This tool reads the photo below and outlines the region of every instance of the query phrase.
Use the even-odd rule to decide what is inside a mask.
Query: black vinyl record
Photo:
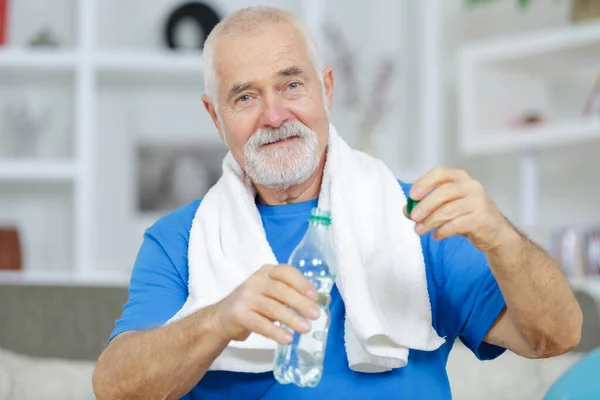
[[[177,49],[183,47],[177,41],[177,32],[178,28],[182,22],[192,21],[196,24],[198,29],[204,36],[198,39],[197,48],[202,49],[206,39],[214,27],[220,22],[220,18],[216,11],[208,5],[200,2],[189,2],[175,8],[170,15],[166,24],[165,37],[168,47],[172,49]]]

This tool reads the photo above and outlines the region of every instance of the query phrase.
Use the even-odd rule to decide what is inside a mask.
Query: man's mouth
[[[282,146],[290,144],[300,137],[298,136],[291,136],[286,138],[269,142],[264,144],[263,147],[270,146],[268,147],[277,146]]]

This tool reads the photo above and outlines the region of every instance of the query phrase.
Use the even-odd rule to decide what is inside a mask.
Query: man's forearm
[[[578,343],[581,331],[582,317],[581,311],[568,282],[557,264],[547,253],[514,229],[507,237],[503,244],[486,252],[488,261],[506,302],[508,317],[533,354],[540,357],[555,355],[569,350]]]
[[[154,330],[133,332],[115,338],[100,357],[94,375],[94,390],[98,399],[178,399],[190,391],[204,375],[212,363],[227,345],[227,341],[219,338],[208,323],[208,316],[211,312],[210,306],[174,324]]]

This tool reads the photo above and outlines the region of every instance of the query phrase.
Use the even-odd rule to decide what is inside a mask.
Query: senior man
[[[507,349],[528,358],[550,357],[572,350],[579,342],[583,316],[568,284],[555,262],[541,249],[521,234],[506,220],[480,184],[462,171],[435,167],[411,186],[393,179],[393,186],[420,202],[409,217],[402,201],[387,214],[395,222],[371,221],[375,224],[410,223],[412,234],[424,262],[425,304],[436,345],[410,348],[407,362],[382,372],[365,373],[349,366],[344,319],[350,311],[348,289],[337,280],[331,295],[331,320],[322,380],[316,388],[307,389],[277,383],[271,370],[246,368],[243,348],[233,348],[233,363],[217,362],[232,345],[258,335],[275,343],[290,343],[291,337],[276,321],[303,333],[309,330],[309,322],[318,316],[314,286],[292,267],[284,264],[305,233],[310,210],[319,204],[327,180],[341,192],[349,188],[361,199],[345,198],[346,203],[377,201],[382,192],[361,193],[372,182],[356,167],[356,180],[338,177],[336,166],[327,169],[332,143],[342,151],[343,144],[328,121],[335,83],[332,68],[323,68],[313,39],[300,22],[290,14],[273,8],[258,7],[241,10],[224,19],[208,36],[204,52],[206,93],[202,100],[221,137],[230,149],[222,180],[213,189],[242,198],[251,192],[247,202],[212,193],[163,217],[147,230],[132,274],[129,299],[94,372],[94,389],[99,399],[135,398],[238,399],[391,399],[447,399],[452,397],[445,366],[454,341],[458,338],[480,359],[493,359]],[[243,271],[252,271],[235,287],[226,286],[230,262],[238,248],[264,237],[277,262],[240,266]],[[354,162],[375,165],[372,159],[346,149],[344,167],[355,168]],[[198,308],[198,300],[221,287],[232,289],[216,301]],[[403,265],[391,271],[388,283],[402,285]],[[394,246],[377,248],[382,257],[408,245],[401,241]],[[252,231],[253,220],[243,217],[256,214],[261,231]],[[361,209],[368,219],[378,215],[377,210]],[[210,196],[215,212],[202,211]],[[188,314],[173,321],[174,316],[188,306]],[[207,254],[219,254],[224,262],[216,262]],[[342,206],[332,200],[332,215]],[[400,308],[399,319],[413,310]],[[417,344],[432,338],[412,337]],[[255,258],[249,248],[246,265]],[[224,223],[237,215],[243,220]],[[204,280],[214,282],[199,290]],[[364,245],[378,246],[375,239]],[[364,232],[351,232],[360,239]]]

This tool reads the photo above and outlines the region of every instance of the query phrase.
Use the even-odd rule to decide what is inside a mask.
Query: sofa
[[[126,288],[59,286],[14,285],[0,286],[0,400],[80,400],[95,399],[92,388],[91,377],[95,366],[95,362],[105,345],[116,318],[120,315],[122,306],[128,298]]]

